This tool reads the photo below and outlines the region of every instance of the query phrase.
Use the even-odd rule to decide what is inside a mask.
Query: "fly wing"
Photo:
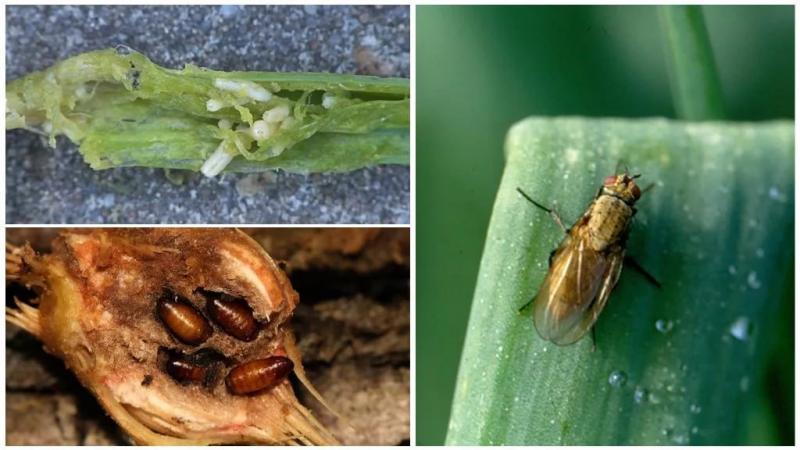
[[[575,342],[585,335],[588,330],[593,326],[606,304],[609,297],[619,278],[622,269],[624,258],[624,251],[620,250],[610,253],[606,258],[607,264],[607,268],[602,277],[602,284],[596,298],[589,308],[583,315],[579,323],[574,326],[571,330],[559,338],[553,340],[556,344],[563,345],[567,345]]]
[[[534,325],[541,338],[563,345],[575,342],[589,329],[584,327],[587,314],[591,315],[592,306],[605,283],[604,279],[610,268],[611,260],[602,253],[593,250],[580,235],[571,233],[563,241],[554,255],[550,269],[534,301]]]

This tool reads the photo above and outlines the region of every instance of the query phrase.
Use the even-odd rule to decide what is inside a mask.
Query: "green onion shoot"
[[[143,55],[123,45],[113,49],[87,52],[62,61],[43,71],[32,73],[6,84],[6,129],[22,128],[48,136],[50,145],[55,146],[57,135],[64,135],[78,145],[85,161],[95,170],[132,166],[199,171],[210,177],[226,172],[253,172],[278,169],[299,173],[340,172],[376,165],[409,163],[409,84],[407,79],[318,73],[224,72],[187,65],[181,71],[160,67]]]

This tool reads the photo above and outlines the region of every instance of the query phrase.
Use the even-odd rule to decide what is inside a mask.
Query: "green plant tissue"
[[[792,122],[737,123],[689,123],[659,119],[637,120],[567,118],[531,118],[513,125],[506,139],[506,164],[488,231],[457,382],[447,444],[542,444],[618,445],[631,444],[739,444],[745,441],[747,414],[758,402],[766,356],[774,342],[775,323],[793,318],[778,316],[780,304],[793,294],[794,208],[794,126]],[[625,270],[596,326],[597,348],[594,352],[589,335],[575,345],[560,347],[538,338],[531,319],[517,311],[535,295],[548,269],[548,256],[563,234],[547,214],[532,206],[515,191],[518,186],[542,204],[553,206],[569,226],[585,211],[606,176],[628,168],[643,188],[652,184],[639,201],[626,250],[664,285],[659,290],[630,268]]]

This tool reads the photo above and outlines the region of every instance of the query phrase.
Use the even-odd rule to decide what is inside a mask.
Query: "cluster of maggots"
[[[206,299],[206,312],[210,320],[188,300],[170,291],[165,291],[156,304],[156,314],[171,336],[185,345],[200,346],[214,334],[214,324],[227,334],[240,341],[251,343],[258,335],[262,325],[256,320],[252,310],[245,300],[223,293],[204,290],[200,290],[199,294]],[[220,371],[235,363],[216,350],[205,348],[189,354],[173,349],[160,348],[159,353],[160,363],[165,372],[181,384],[195,384],[210,388],[216,384]],[[237,364],[229,371],[225,379],[225,383],[229,392],[234,395],[260,394],[268,391],[282,382],[294,368],[292,361],[284,356],[272,356]]]
[[[237,107],[250,102],[260,102],[265,103],[273,100],[273,95],[269,90],[254,82],[217,78],[213,84],[216,89],[233,96],[234,100],[225,100],[214,98],[209,99],[206,103],[206,109],[211,112],[215,112],[227,107]],[[294,127],[297,121],[292,115],[289,102],[282,102],[265,111],[260,119],[253,121],[250,127],[244,124],[238,125],[234,131],[245,135],[258,143],[264,142],[281,131]],[[201,172],[207,176],[212,177],[220,173],[233,159],[236,154],[232,149],[226,147],[226,142],[223,140],[212,155],[206,160],[201,168]],[[322,105],[324,109],[332,109],[336,102],[336,97],[332,94],[327,92],[323,94]],[[232,130],[234,123],[227,119],[220,119],[217,126],[222,130]],[[270,153],[274,155],[280,154],[285,148],[277,145],[270,149]]]

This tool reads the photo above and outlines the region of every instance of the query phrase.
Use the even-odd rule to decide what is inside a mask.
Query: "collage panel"
[[[714,6],[419,5],[415,13],[416,183],[416,439],[417,445],[490,446],[795,445],[795,88],[795,6]]]
[[[410,441],[410,350],[409,228],[143,228],[13,228],[7,230],[6,395],[6,445],[178,445],[239,444],[272,445],[408,445]]]
[[[6,253],[5,446],[159,445],[493,446],[795,445],[795,44],[795,5],[563,5],[347,4],[239,5],[5,5],[6,116],[5,225]]]
[[[405,224],[409,223],[409,178],[410,31],[408,6],[350,6],[346,5],[248,6],[27,6],[6,6],[6,158],[7,224],[157,224],[162,223],[213,224]]]

